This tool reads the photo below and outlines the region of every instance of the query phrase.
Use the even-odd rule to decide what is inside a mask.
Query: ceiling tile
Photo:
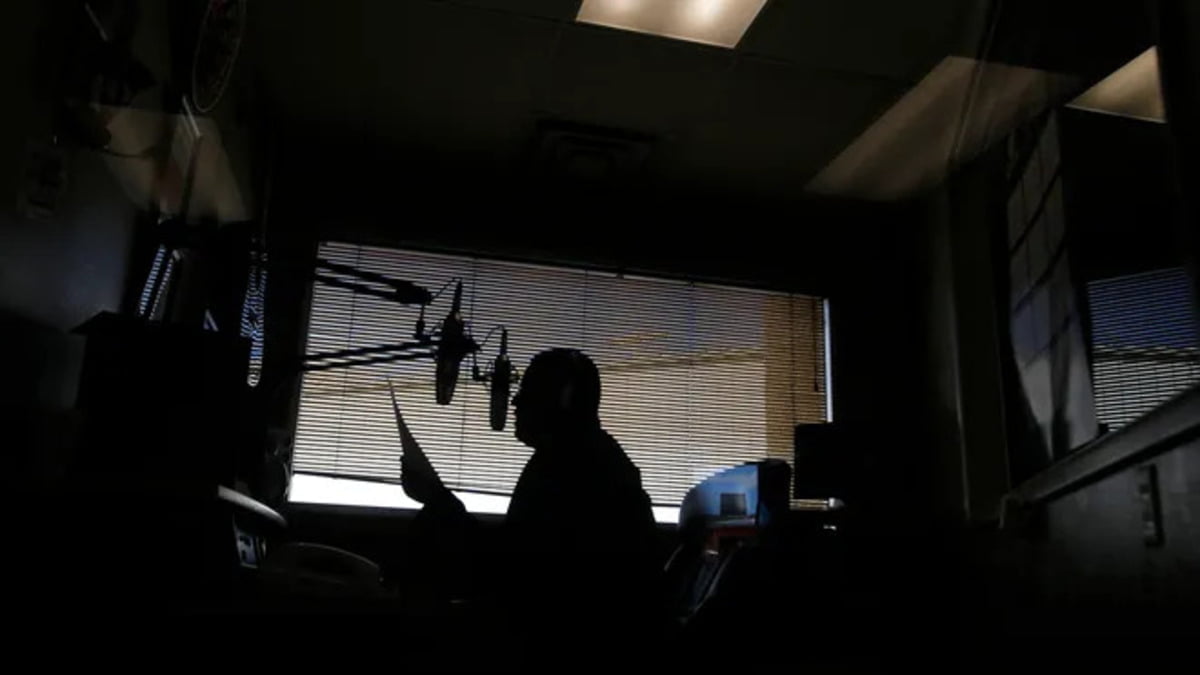
[[[381,132],[390,138],[466,145],[491,140],[512,145],[529,115],[533,100],[545,81],[558,25],[518,15],[479,11],[449,3],[381,3],[366,16],[366,40],[379,47],[369,67],[373,81],[372,114]]]
[[[961,48],[964,32],[968,32],[967,19],[979,15],[990,4],[989,0],[844,0],[813,2],[773,0],[764,9],[743,40],[741,48],[744,53],[764,55],[804,66],[872,75],[914,83],[945,56]]]
[[[949,173],[1010,134],[1015,127],[1064,102],[1079,86],[1075,78],[1062,74],[953,56],[948,57],[879,117],[839,154],[806,188],[813,193],[835,196],[885,201],[907,199],[942,182]]]
[[[679,145],[661,157],[664,170],[694,173],[733,188],[757,191],[791,189],[798,193],[806,182],[901,94],[904,86],[873,78],[798,69],[775,63],[745,59],[739,65],[735,76],[722,88],[710,113],[681,136]]]
[[[733,192],[795,194],[900,95],[909,83],[897,75],[917,66],[894,62],[908,28],[901,22],[900,36],[872,45],[869,36],[884,33],[895,9],[887,9],[845,45],[830,33],[853,29],[850,13],[830,3],[771,0],[747,37],[749,48],[733,51],[573,22],[575,2],[569,12],[548,1],[430,0],[395,2],[348,0],[333,5],[317,0],[293,0],[287,3],[252,3],[252,34],[259,42],[257,65],[271,95],[279,99],[280,119],[301,129],[326,128],[333,143],[358,142],[384,158],[424,156],[458,169],[513,172],[541,119],[562,120],[649,134],[658,139],[645,165],[651,184],[719,186]],[[805,39],[836,46],[837,62]],[[843,0],[865,12],[866,0]],[[819,8],[780,9],[785,5],[823,5]],[[801,21],[800,25],[767,26],[782,20]],[[924,6],[945,0],[913,0]],[[884,56],[869,55],[876,45]]]
[[[447,2],[481,9],[563,21],[573,21],[578,12],[581,0],[444,0]]]
[[[362,98],[364,93],[362,24],[364,8],[362,0],[347,0],[338,4],[338,12],[329,12],[327,4],[316,0],[296,0],[285,5],[277,3],[248,3],[252,52],[258,59],[257,65],[269,88],[268,94],[278,99],[284,115],[292,119],[317,121],[360,119],[363,111]]]
[[[566,28],[556,53],[551,80],[540,106],[549,116],[655,134],[665,134],[694,118],[709,104],[715,87],[732,62],[731,52],[671,40],[599,27],[573,25]]]

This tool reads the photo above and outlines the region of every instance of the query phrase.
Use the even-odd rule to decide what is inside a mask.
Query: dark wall
[[[1049,502],[1046,506],[1046,539],[1038,546],[1042,564],[1037,578],[1040,593],[1082,629],[1105,632],[1116,626],[1144,633],[1172,626],[1175,631],[1200,629],[1200,618],[1184,616],[1200,603],[1200,525],[1194,518],[1200,493],[1200,441],[1193,438],[1120,472]],[[1147,545],[1139,485],[1139,468],[1153,465],[1157,472],[1162,515],[1163,545]],[[1145,625],[1136,626],[1123,623],[1121,617],[1144,611]]]
[[[1117,663],[1129,655],[1144,663],[1185,659],[1190,641],[1200,630],[1195,608],[1200,601],[1200,534],[1197,530],[1200,491],[1200,396],[1195,388],[1116,433],[1108,435],[1014,487],[1001,529],[981,528],[961,536],[959,603],[963,624],[970,627],[971,653],[994,656],[993,665],[1064,662],[1076,668]],[[1067,188],[1069,226],[1082,235],[1072,242],[1071,256],[1086,280],[1195,261],[1195,215],[1191,191],[1179,191],[1175,166],[1190,170],[1195,148],[1180,141],[1194,139],[1195,115],[1179,115],[1170,126],[1068,110],[1062,116],[1063,169]],[[1184,60],[1169,65],[1172,72],[1196,72],[1195,18],[1191,5],[1164,2],[1163,35],[1178,41],[1159,49]],[[1168,87],[1168,110],[1193,109],[1194,76],[1173,92]],[[1157,486],[1156,498],[1147,496],[1150,475]],[[1161,539],[1153,537],[1157,518]]]
[[[950,508],[958,498],[967,527],[955,528],[929,547],[949,557],[960,651],[972,667],[1002,672],[1031,663],[1103,664],[1118,654],[1159,657],[1177,649],[1169,635],[1194,635],[1200,627],[1194,609],[1200,598],[1195,572],[1200,566],[1195,518],[1200,490],[1200,429],[1166,440],[1146,440],[1135,452],[1135,458],[1106,469],[1040,504],[1002,503],[1006,492],[1022,487],[1008,484],[1007,454],[1023,450],[1005,437],[1004,405],[1000,364],[1006,335],[997,332],[993,268],[987,252],[986,228],[969,229],[991,218],[986,179],[959,174],[942,201],[930,203],[928,244],[946,261],[933,258],[929,274],[931,308],[926,346],[934,386],[927,392],[940,467],[939,493]],[[1096,215],[1110,209],[1127,214],[1125,201],[1141,202],[1149,192],[1169,200],[1170,185],[1162,179],[1140,177],[1108,190],[1089,192],[1097,202],[1087,207]],[[1138,471],[1146,465],[1157,469],[1164,538],[1162,545],[1147,545]],[[1148,249],[1151,233],[1169,234],[1170,228],[1148,220],[1171,212],[1175,206],[1149,198],[1155,204],[1139,213],[1136,227],[1115,221],[1130,236],[1129,259]],[[1095,263],[1119,264],[1123,259],[1110,251]],[[1094,636],[1121,636],[1098,650]],[[1200,408],[1192,405],[1191,419],[1200,420]],[[1161,425],[1150,419],[1148,435]],[[1104,452],[1102,446],[1080,452]],[[1147,240],[1132,237],[1138,229]],[[1095,221],[1102,228],[1113,220]]]
[[[1169,129],[1165,124],[1065,109],[1061,115],[1062,143],[1066,217],[1075,234],[1071,243],[1073,257],[1084,279],[1093,280],[1180,266],[1187,262],[1185,238],[1188,226],[1178,194]]]
[[[1000,332],[995,313],[995,273],[992,236],[1004,212],[1002,158],[993,150],[960,169],[941,186],[920,198],[914,206],[920,218],[916,227],[919,257],[914,261],[916,315],[919,319],[913,350],[919,375],[911,389],[915,418],[899,428],[927,444],[932,468],[925,489],[941,524],[954,529],[964,524],[995,522],[999,517],[1002,498],[1009,487],[1000,360]]]
[[[1007,288],[1005,151],[999,146],[956,172],[944,185],[921,200],[921,239],[926,261],[919,266],[926,309],[921,343],[926,356],[924,400],[937,445],[937,489],[944,514],[974,523],[996,522],[1003,497],[1013,483],[1044,467],[1044,459],[1035,466],[1028,458],[1039,454],[1012,434],[1013,418],[1025,404],[1012,368],[1008,332]],[[1168,129],[1160,124],[1066,109],[1059,111],[1069,227],[1074,234],[1070,244],[1070,259],[1080,269],[1081,281],[1184,264],[1188,260],[1181,233],[1186,227],[1171,168]]]
[[[984,537],[972,557],[989,599],[978,611],[1003,617],[1003,630],[995,631],[1006,643],[1055,648],[1059,655],[1076,661],[1087,653],[1072,649],[1077,635],[1121,636],[1105,643],[1104,659],[1128,652],[1140,659],[1184,656],[1188,638],[1200,631],[1195,609],[1200,600],[1200,533],[1197,529],[1200,493],[1200,396],[1195,388],[1017,487],[1016,498],[1043,497],[1030,504],[1014,504],[1006,531]],[[1189,263],[1195,273],[1196,237],[1194,197],[1176,175],[1177,166],[1189,171],[1197,148],[1180,142],[1194,138],[1195,116],[1179,115],[1168,125],[1076,112],[1063,116],[1063,156],[1069,226],[1080,231],[1077,245],[1082,275],[1091,279]],[[1163,2],[1162,34],[1172,42],[1160,49],[1178,60],[1163,67],[1173,72],[1196,72],[1195,13],[1190,5]],[[1196,80],[1188,77],[1182,87],[1167,88],[1168,110],[1191,110]],[[1068,477],[1075,479],[1063,489],[1044,494],[1042,488]]]
[[[1081,482],[1036,504],[1011,504],[1003,530],[976,531],[963,538],[959,599],[964,622],[978,629],[969,635],[980,651],[1008,655],[1015,660],[1053,656],[1073,660],[1115,659],[1119,655],[1156,658],[1183,653],[1190,641],[1179,636],[1194,636],[1200,628],[1195,608],[1200,601],[1200,537],[1195,516],[1200,488],[1200,399],[1193,391],[1187,404],[1176,411],[1189,422],[1180,425],[1151,417],[1124,428],[1120,434],[1138,438],[1125,461],[1081,477]],[[1156,474],[1162,539],[1148,543],[1142,472],[1152,466]],[[1077,636],[1121,636],[1100,650],[1082,648]],[[1091,450],[1104,454],[1111,441]]]
[[[61,453],[69,435],[77,379],[82,360],[82,339],[67,332],[97,312],[119,307],[125,283],[127,258],[135,215],[133,207],[109,173],[100,155],[62,145],[67,185],[51,218],[31,219],[16,210],[30,144],[50,145],[53,134],[51,123],[53,83],[49,81],[62,38],[50,18],[52,4],[27,0],[7,4],[2,39],[10,56],[1,63],[8,95],[0,128],[0,274],[0,334],[9,357],[0,388],[0,397],[8,424],[5,450],[18,469],[5,474],[51,481],[62,469]]]
[[[922,220],[919,227],[920,253],[917,266],[920,281],[915,298],[921,307],[918,348],[913,355],[920,365],[921,377],[914,384],[913,394],[923,402],[919,426],[926,426],[933,470],[926,489],[936,513],[943,522],[955,523],[966,516],[966,488],[964,481],[963,437],[959,395],[960,371],[954,277],[954,251],[951,240],[955,224],[955,213],[948,189],[941,188],[927,196],[921,203]]]
[[[132,225],[132,206],[107,171],[102,155],[73,148],[67,140],[59,144],[66,166],[66,186],[54,215],[45,219],[31,219],[17,212],[18,193],[23,192],[24,174],[29,167],[28,147],[50,147],[55,132],[52,122],[54,107],[53,65],[60,36],[44,3],[28,0],[11,4],[2,37],[10,55],[3,63],[8,92],[0,138],[0,195],[0,311],[54,329],[70,329],[101,307],[112,306],[119,298],[124,282],[124,267],[128,236]]]

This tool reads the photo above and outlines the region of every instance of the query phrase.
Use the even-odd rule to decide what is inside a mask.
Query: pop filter
[[[459,376],[461,362],[469,354],[477,350],[478,346],[465,332],[465,325],[461,315],[462,283],[460,280],[456,286],[452,306],[443,322],[435,356],[435,378],[436,400],[439,405],[447,405],[451,402]]]
[[[493,362],[490,397],[490,423],[492,430],[501,431],[505,429],[511,385],[513,377],[513,368],[507,353],[507,329],[502,329],[499,353]]]

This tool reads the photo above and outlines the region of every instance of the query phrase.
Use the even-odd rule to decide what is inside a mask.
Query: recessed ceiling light
[[[583,0],[576,21],[730,48],[735,47],[760,11],[767,0]]]
[[[1158,53],[1156,47],[1152,47],[1107,77],[1070,103],[1070,107],[1149,121],[1165,122],[1165,112],[1159,76]]]

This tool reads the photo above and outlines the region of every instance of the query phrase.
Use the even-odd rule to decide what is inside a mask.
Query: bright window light
[[[399,484],[326,477],[307,474],[294,474],[288,501],[296,503],[372,507],[418,510],[422,505],[406,496]],[[470,513],[500,515],[506,514],[510,500],[509,496],[454,491]],[[653,507],[655,519],[660,524],[678,524],[679,507]]]
[[[678,524],[679,520],[679,507],[652,507],[655,519],[658,524]]]
[[[735,48],[767,0],[584,0],[576,21],[729,48]]]

